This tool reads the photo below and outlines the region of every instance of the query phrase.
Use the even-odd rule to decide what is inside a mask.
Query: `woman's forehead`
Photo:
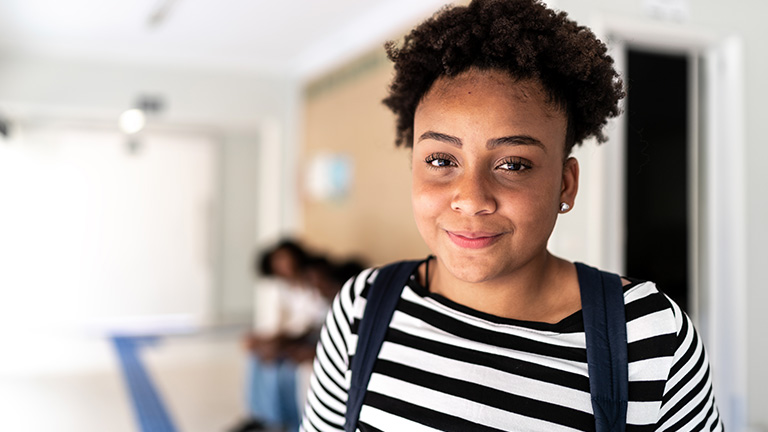
[[[553,102],[547,91],[539,80],[532,78],[517,78],[510,75],[506,72],[494,69],[488,69],[484,70],[473,68],[454,76],[442,76],[436,79],[432,86],[426,93],[417,107],[417,112],[424,102],[437,99],[445,102],[451,99],[459,99],[478,91],[493,96],[510,98],[518,102],[539,104],[545,114],[554,117],[565,114],[565,110],[560,105]]]
[[[544,144],[546,148],[552,147],[565,148],[568,121],[566,112],[551,101],[542,84],[534,79],[516,79],[501,71],[469,71],[456,76],[440,78],[417,107],[414,120],[414,145],[425,137],[448,137],[455,142],[487,144],[501,140],[508,143],[513,138],[518,141],[524,137]],[[549,152],[554,155],[560,152]]]

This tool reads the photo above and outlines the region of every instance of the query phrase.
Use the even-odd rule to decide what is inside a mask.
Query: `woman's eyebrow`
[[[527,135],[515,135],[513,136],[509,136],[489,139],[486,144],[486,148],[491,149],[501,146],[507,146],[530,145],[539,147],[546,153],[547,150],[543,143],[537,139]]]
[[[460,138],[437,132],[432,131],[428,131],[419,136],[418,142],[422,141],[426,139],[430,139],[443,142],[457,147],[462,147],[463,144]]]

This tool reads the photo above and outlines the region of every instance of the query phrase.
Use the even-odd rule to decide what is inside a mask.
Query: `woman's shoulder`
[[[630,284],[624,287],[625,312],[628,342],[637,348],[644,347],[641,351],[645,351],[645,355],[649,355],[648,350],[655,352],[654,356],[672,356],[680,343],[680,336],[684,333],[694,331],[688,317],[679,305],[661,291],[654,282],[633,280]]]
[[[362,271],[348,280],[343,286],[337,297],[339,305],[345,312],[348,317],[353,318],[360,318],[363,314],[370,289],[384,267],[388,267],[388,264],[383,266],[366,268]],[[401,261],[392,263],[397,270],[397,264],[405,264],[416,263],[416,261]]]
[[[361,316],[365,306],[365,300],[368,290],[378,274],[379,267],[371,267],[363,270],[346,281],[339,292],[334,302],[333,308],[336,313],[343,313],[350,321]]]
[[[354,301],[361,297],[365,297],[368,289],[375,279],[379,271],[379,267],[370,267],[363,270],[346,281],[341,290],[341,293],[349,297],[350,301]]]
[[[685,315],[681,307],[661,291],[655,282],[626,276],[619,276],[621,280],[625,307],[625,315],[629,332],[638,327],[643,330],[639,336],[646,336],[650,333],[657,334],[678,333]]]
[[[684,315],[682,308],[658,288],[657,284],[651,281],[632,279],[626,278],[630,283],[623,285],[625,306],[633,311],[633,315],[651,315],[663,312],[669,313],[672,316]],[[626,321],[630,320],[629,313]]]

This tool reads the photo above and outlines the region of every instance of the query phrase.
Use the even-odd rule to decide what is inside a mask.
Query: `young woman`
[[[578,189],[579,163],[569,155],[573,146],[592,136],[604,142],[601,127],[616,114],[623,89],[603,44],[587,29],[550,10],[535,0],[475,0],[469,6],[445,9],[413,30],[400,46],[386,46],[397,71],[385,102],[397,115],[398,143],[412,148],[413,209],[419,232],[433,253],[418,266],[404,286],[371,376],[356,426],[359,431],[482,430],[548,431],[596,430],[591,398],[579,279],[575,264],[549,254],[546,245],[559,214],[567,213],[574,205]],[[722,426],[714,399],[706,353],[688,317],[650,282],[622,279],[626,324],[629,388],[625,430],[720,430]],[[335,301],[321,337],[302,428],[308,431],[343,431],[350,385],[351,361],[358,349],[358,332],[368,296],[380,270],[370,268],[348,282]]]

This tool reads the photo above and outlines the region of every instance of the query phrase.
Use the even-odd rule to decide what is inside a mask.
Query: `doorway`
[[[695,152],[689,151],[691,111],[689,57],[684,54],[659,53],[628,48],[626,58],[627,101],[625,107],[626,125],[625,176],[625,222],[624,267],[627,275],[651,280],[686,311],[690,311],[691,269],[691,227],[696,213],[692,211],[689,168],[697,162],[691,158]]]

